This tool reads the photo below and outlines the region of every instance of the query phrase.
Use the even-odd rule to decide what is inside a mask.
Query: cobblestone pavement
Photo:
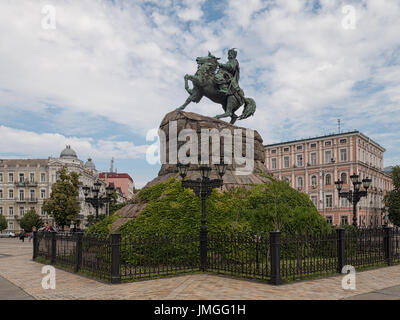
[[[342,276],[299,282],[278,286],[274,286],[259,282],[234,279],[226,277],[206,274],[196,274],[146,281],[113,285],[100,282],[68,272],[57,269],[56,274],[56,290],[44,290],[41,285],[43,275],[41,271],[43,265],[32,261],[32,243],[27,242],[22,243],[17,239],[0,239],[0,275],[36,299],[112,299],[185,300],[191,300],[195,299],[204,300],[212,299],[217,300],[253,300],[320,299],[336,300],[341,299],[400,299],[400,266],[394,266],[357,273],[356,284],[356,291],[344,290],[341,286]]]

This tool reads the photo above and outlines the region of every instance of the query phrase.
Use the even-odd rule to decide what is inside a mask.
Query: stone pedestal
[[[162,154],[161,160],[162,165],[157,178],[148,183],[145,187],[149,187],[173,177],[180,176],[176,164],[179,158],[179,150],[186,150],[189,145],[193,146],[190,152],[197,148],[197,155],[204,154],[204,151],[208,149],[208,158],[212,168],[210,178],[218,178],[218,174],[214,165],[220,154],[231,155],[232,163],[228,165],[226,173],[223,178],[224,182],[224,189],[230,189],[237,186],[246,187],[250,187],[251,185],[269,183],[268,179],[260,176],[261,173],[268,173],[265,166],[265,155],[263,141],[257,131],[249,130],[245,128],[232,125],[224,121],[190,112],[174,111],[167,114],[162,121],[160,126],[161,134],[160,138]],[[187,178],[192,179],[200,178],[197,159],[195,163],[191,162],[188,172]],[[219,138],[217,143],[203,134],[208,130],[209,133],[218,132],[220,136],[231,135],[232,143],[224,138]],[[184,133],[185,128],[187,132],[194,132],[197,137],[194,142],[190,137],[183,141],[179,141],[178,136]],[[238,163],[238,154],[243,161],[246,161],[251,170],[244,171],[245,163]],[[215,150],[213,155],[213,148],[218,148],[217,144],[221,144],[219,150]],[[236,139],[241,135],[242,144]],[[250,143],[246,147],[246,141]],[[232,145],[230,151],[228,145]],[[185,155],[191,155],[189,151]],[[162,138],[164,132],[165,139]],[[193,154],[194,158],[198,157]]]

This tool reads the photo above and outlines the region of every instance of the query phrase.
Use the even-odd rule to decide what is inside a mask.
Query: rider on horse
[[[239,63],[237,59],[237,53],[234,48],[228,51],[228,63],[224,64],[219,63],[218,65],[223,74],[217,72],[215,79],[219,87],[218,91],[228,96],[233,94],[239,102],[244,103],[244,93],[239,86],[240,72]]]

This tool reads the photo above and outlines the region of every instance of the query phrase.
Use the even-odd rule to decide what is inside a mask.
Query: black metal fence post
[[[76,244],[75,261],[74,272],[78,272],[81,267],[82,263],[82,247],[83,233],[80,232],[75,234],[76,238]]]
[[[281,236],[281,232],[279,231],[272,231],[274,232],[270,232],[270,244],[271,266],[271,276],[270,283],[274,285],[279,285],[283,283],[280,272],[280,256]]]
[[[384,235],[384,242],[385,258],[389,266],[392,265],[392,258],[393,254],[392,245],[392,240],[393,236],[392,229],[391,227],[384,227],[385,232]]]
[[[344,238],[345,230],[341,228],[337,228],[339,229],[336,229],[337,235],[337,246],[338,260],[337,271],[338,273],[342,273],[342,270],[343,268],[346,264],[345,242]]]
[[[116,284],[121,282],[121,277],[120,268],[121,262],[120,258],[121,258],[120,252],[121,248],[121,234],[119,233],[112,233],[111,236],[111,283]]]
[[[57,243],[56,234],[57,236],[56,232],[51,232],[51,264],[54,264],[56,261]]]
[[[38,246],[37,231],[33,231],[33,255],[32,259],[34,260],[37,257],[38,253]]]

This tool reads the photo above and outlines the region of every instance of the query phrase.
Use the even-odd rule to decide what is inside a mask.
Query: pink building
[[[342,192],[353,188],[349,177],[355,173],[360,175],[360,180],[369,177],[372,181],[367,197],[362,198],[358,204],[357,213],[357,224],[362,227],[381,225],[383,218],[383,198],[387,192],[394,189],[390,175],[383,171],[383,156],[385,149],[365,135],[358,131],[336,134],[313,138],[266,145],[265,150],[266,167],[277,179],[289,181],[290,186],[308,195],[320,213],[331,223],[335,225],[346,224],[351,224],[353,216],[351,204],[345,198],[339,198],[334,182],[340,179],[344,182]]]
[[[114,183],[115,188],[120,188],[127,200],[129,200],[133,198],[134,190],[134,182],[130,175],[126,173],[122,173],[106,172],[105,173],[101,173],[99,174],[99,178],[104,181],[109,185],[110,183]]]

